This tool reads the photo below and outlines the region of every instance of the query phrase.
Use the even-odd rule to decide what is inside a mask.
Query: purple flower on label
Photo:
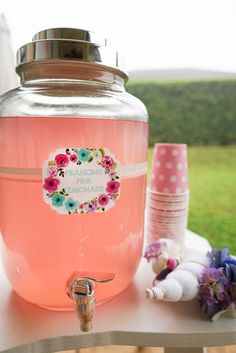
[[[67,166],[69,164],[69,160],[67,155],[63,154],[58,154],[55,158],[56,163],[58,167],[62,168]]]
[[[166,246],[166,244],[157,240],[147,245],[144,256],[147,260],[148,262],[152,259],[153,259],[157,260],[161,254],[163,250]]]
[[[118,192],[120,185],[120,183],[116,181],[109,181],[107,184],[106,191],[109,193],[114,194]]]
[[[70,161],[75,163],[76,161],[77,163],[78,158],[79,157],[75,154],[72,154],[70,157]]]
[[[105,194],[103,194],[99,196],[98,201],[99,205],[102,206],[106,206],[109,202],[109,197]]]
[[[109,169],[113,166],[114,162],[112,158],[108,156],[104,156],[101,161],[101,164],[103,168],[108,169]]]
[[[60,180],[52,177],[48,177],[44,179],[44,183],[43,188],[48,191],[51,192],[53,192],[57,190],[60,183]]]
[[[86,210],[88,213],[93,212],[97,209],[97,203],[96,201],[93,201],[89,202],[86,206]]]

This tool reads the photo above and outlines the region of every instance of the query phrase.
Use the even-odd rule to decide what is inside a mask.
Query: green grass
[[[226,246],[230,248],[231,253],[236,253],[236,146],[222,147],[202,147],[188,147],[190,191],[190,202],[189,223],[188,228],[197,233],[204,236],[209,240],[211,245],[219,247]],[[149,175],[152,158],[153,149],[149,148]]]

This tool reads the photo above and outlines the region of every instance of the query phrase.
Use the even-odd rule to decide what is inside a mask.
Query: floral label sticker
[[[48,160],[44,162],[42,170],[43,174],[43,193],[44,201],[54,210],[60,214],[82,214],[96,212],[104,212],[113,207],[120,195],[120,175],[119,177],[120,164],[110,152],[108,149],[100,148],[61,148],[50,154]]]

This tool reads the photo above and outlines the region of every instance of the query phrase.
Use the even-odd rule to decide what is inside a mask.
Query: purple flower
[[[161,254],[163,250],[166,246],[166,244],[157,240],[147,245],[144,256],[147,260],[148,262],[152,259],[156,259],[156,261]]]
[[[86,206],[86,211],[89,213],[96,211],[97,206],[97,202],[96,201],[93,201],[89,202]]]
[[[229,283],[227,278],[224,273],[223,268],[205,268],[202,273],[198,280],[199,284],[199,293],[201,301],[202,310],[211,318],[219,311],[227,309],[231,302],[231,297],[230,299],[231,291]]]
[[[209,267],[218,268],[222,267],[224,268],[226,264],[232,264],[236,265],[236,260],[230,256],[229,255],[229,251],[227,247],[223,247],[220,251],[216,248],[212,248],[211,252],[209,252],[208,251],[207,256],[210,260],[210,262]]]
[[[236,282],[232,282],[231,284],[230,282],[231,296],[231,302],[236,304]]]
[[[202,310],[204,314],[206,314],[209,318],[213,318],[215,314],[217,314],[220,310],[221,312],[221,307],[220,303],[215,303],[208,305],[206,302],[202,302],[201,305]]]
[[[232,303],[236,303],[236,265],[233,263],[226,263],[225,266],[224,271],[227,279],[230,285],[230,293],[231,291],[230,298]]]
[[[225,274],[229,282],[233,282],[236,283],[236,264],[226,263],[224,269]]]
[[[236,259],[230,256],[228,248],[224,247],[220,250],[219,252],[217,248],[213,248],[207,255],[208,256],[210,260],[210,265],[208,265],[212,268],[222,268],[226,278],[227,278],[229,285],[230,283],[231,293],[231,302],[236,302],[236,289],[235,291],[236,284]]]

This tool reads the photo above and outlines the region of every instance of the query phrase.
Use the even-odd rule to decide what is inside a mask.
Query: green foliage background
[[[189,145],[226,145],[236,143],[236,80],[230,80],[194,81],[177,81],[171,82],[165,81],[161,82],[153,81],[131,81],[127,86],[127,91],[142,100],[147,107],[150,119],[150,147],[156,142],[186,143]]]
[[[164,81],[160,82],[154,81],[131,81],[127,86],[127,90],[132,94],[142,100],[147,107],[150,119],[150,147],[156,142],[188,143],[189,175],[191,198],[189,216],[189,228],[197,233],[206,237],[214,247],[228,246],[231,252],[236,254],[236,123],[236,79],[231,80],[191,81]],[[149,170],[150,171],[153,149],[149,148]]]

